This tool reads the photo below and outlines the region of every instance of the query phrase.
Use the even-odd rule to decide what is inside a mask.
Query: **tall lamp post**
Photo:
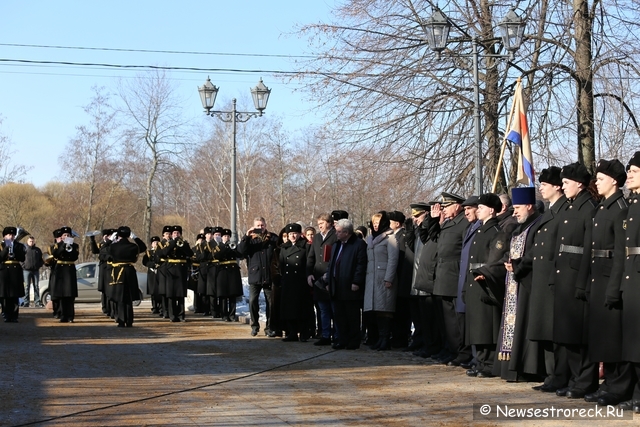
[[[483,193],[483,181],[482,162],[483,158],[482,137],[480,122],[479,67],[479,54],[478,50],[479,41],[478,37],[464,38],[456,41],[472,41],[472,54],[462,56],[471,56],[473,60],[474,100],[474,125],[476,145],[476,171],[475,190],[478,195]],[[481,57],[492,57],[514,59],[515,53],[522,44],[525,22],[511,9],[498,25],[501,30],[502,43],[508,54],[486,54]],[[436,52],[438,60],[441,56],[441,52],[445,50],[448,40],[449,33],[452,26],[447,16],[443,14],[440,10],[436,9],[432,16],[424,24],[424,28],[427,34],[427,41],[431,49]]]
[[[271,90],[266,87],[261,78],[256,87],[250,89],[255,107],[258,112],[244,112],[236,110],[236,98],[232,100],[232,111],[212,111],[219,88],[212,84],[208,77],[207,80],[203,86],[198,87],[200,98],[206,114],[212,117],[217,117],[224,122],[232,122],[232,145],[231,184],[231,229],[232,233],[231,242],[238,243],[237,226],[237,216],[236,175],[237,148],[236,140],[237,128],[236,126],[237,122],[245,122],[254,117],[258,117],[262,116],[267,104]]]

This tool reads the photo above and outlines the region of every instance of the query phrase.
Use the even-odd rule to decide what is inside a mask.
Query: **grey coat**
[[[396,237],[391,229],[383,232],[374,238],[371,234],[367,238],[367,256],[368,260],[366,278],[364,301],[364,311],[371,311],[394,312],[395,308],[398,285],[397,287],[396,275],[399,256],[399,251]],[[385,288],[384,281],[393,283],[393,287]]]

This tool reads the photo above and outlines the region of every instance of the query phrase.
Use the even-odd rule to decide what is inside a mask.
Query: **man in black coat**
[[[622,360],[631,363],[635,374],[635,384],[631,400],[620,404],[619,408],[632,409],[636,413],[640,413],[640,376],[640,327],[640,285],[640,237],[640,152],[636,152],[629,161],[627,168],[627,179],[626,183],[627,189],[631,191],[627,216],[623,224],[625,231],[625,251],[624,272],[621,286],[622,308]]]
[[[42,251],[36,244],[36,239],[30,235],[27,238],[27,244],[25,248],[25,261],[21,264],[23,269],[25,288],[25,298],[22,306],[27,308],[30,304],[30,290],[31,284],[33,284],[34,294],[34,307],[43,307],[39,293],[39,281],[40,269],[44,264]]]
[[[534,245],[531,249],[532,265],[532,273],[529,318],[526,334],[529,340],[537,342],[544,355],[546,377],[542,385],[534,386],[533,389],[545,392],[555,392],[559,389],[566,387],[568,380],[566,373],[557,377],[555,372],[556,356],[560,353],[554,352],[553,333],[553,324],[554,300],[553,289],[550,285],[552,275],[555,271],[555,259],[557,255],[556,235],[560,222],[559,212],[564,210],[567,200],[562,190],[562,180],[560,176],[561,168],[554,166],[542,170],[539,176],[539,190],[543,199],[549,202],[549,206],[542,215],[535,231]]]
[[[431,208],[430,214],[433,219],[438,219],[443,210],[445,220],[440,226],[436,226],[433,240],[437,241],[438,260],[436,265],[435,284],[433,293],[439,301],[442,309],[442,314],[447,353],[442,355],[437,361],[444,364],[456,359],[460,361],[465,361],[471,359],[471,348],[465,345],[464,338],[464,329],[465,325],[464,314],[456,312],[457,289],[463,238],[469,223],[464,216],[464,211],[461,204],[466,199],[454,194],[443,192],[439,203],[434,204]]]
[[[597,389],[598,371],[596,362],[588,360],[587,345],[587,318],[588,314],[587,289],[591,258],[593,218],[596,204],[587,188],[591,180],[591,176],[584,165],[576,163],[562,167],[561,175],[563,182],[563,190],[568,200],[565,209],[559,213],[560,224],[557,235],[557,256],[551,282],[554,289],[554,314],[553,337],[557,352],[556,375],[569,374],[568,387],[555,391],[557,395],[572,398],[581,398]]]
[[[414,257],[410,248],[407,252],[406,239],[407,231],[404,226],[406,219],[405,214],[398,210],[388,213],[390,222],[390,227],[394,232],[397,242],[399,253],[396,276],[397,280],[398,288],[396,300],[396,307],[391,326],[391,347],[396,348],[408,347],[411,333],[410,296]]]
[[[111,243],[110,236],[118,230],[108,228],[101,231],[102,239],[100,243],[96,242],[96,235],[90,235],[90,245],[92,254],[97,255],[99,260],[98,267],[98,290],[101,294],[101,302],[102,312],[109,317],[114,318],[115,314],[115,309],[112,314],[112,305],[107,293],[108,289],[108,281],[106,271],[107,269],[108,255],[106,251],[107,245]]]
[[[313,288],[313,298],[317,302],[320,312],[320,316],[321,338],[313,344],[317,346],[331,345],[332,339],[337,342],[336,332],[331,323],[334,319],[329,293],[326,289],[325,283],[317,283],[321,286],[314,286],[314,283],[326,273],[331,254],[331,248],[337,239],[335,231],[333,217],[328,214],[321,214],[316,218],[319,231],[314,237],[308,253],[306,265],[307,275],[307,284]]]
[[[111,295],[117,306],[117,311],[116,322],[118,327],[131,327],[134,319],[133,306],[133,301],[140,299],[140,293],[138,284],[137,275],[134,265],[137,261],[139,253],[146,251],[146,244],[134,234],[132,233],[130,228],[126,226],[121,226],[116,230],[117,236],[111,243],[107,245],[107,251],[110,260],[107,267],[108,284],[112,289]],[[135,243],[130,241],[129,237],[133,238]]]
[[[261,291],[264,291],[266,306],[267,321],[265,335],[273,337],[277,334],[271,328],[272,286],[273,275],[272,266],[278,260],[274,258],[279,236],[267,231],[265,218],[257,217],[253,223],[253,228],[249,229],[238,244],[237,250],[247,261],[249,287],[250,285],[249,305],[251,321],[252,336],[256,336],[260,330],[259,315],[259,303],[258,299]]]
[[[151,247],[147,249],[143,257],[142,263],[147,269],[147,292],[151,297],[151,303],[152,307],[151,310],[152,314],[156,314],[162,316],[162,298],[158,291],[158,285],[157,268],[155,252],[160,241],[160,236],[152,236],[150,242]]]
[[[64,323],[69,322],[73,322],[75,316],[74,303],[75,299],[78,295],[76,269],[75,263],[79,256],[79,245],[73,242],[73,233],[70,227],[63,227],[59,230],[61,234],[58,242],[51,247],[51,254],[55,259],[55,271],[52,275],[54,283],[52,288],[50,278],[50,284],[51,296],[53,300],[58,300],[59,307],[60,322]]]
[[[585,396],[587,402],[597,402],[600,406],[616,405],[629,397],[631,392],[632,368],[629,363],[622,363],[622,304],[620,288],[623,274],[625,251],[625,231],[623,226],[628,210],[628,205],[620,189],[625,184],[626,178],[625,168],[620,161],[616,160],[599,160],[596,170],[596,184],[599,194],[604,198],[596,210],[592,232],[591,270],[589,287],[588,347],[589,359],[596,362],[603,362],[604,380],[597,391]]]
[[[183,240],[182,235],[182,227],[177,225],[172,227],[171,238],[165,245],[157,250],[157,256],[166,260],[166,265],[165,288],[167,300],[169,317],[172,322],[185,322],[185,305],[184,301],[187,294],[187,287],[190,271],[188,263],[193,255],[193,251],[187,241]]]
[[[19,298],[25,296],[25,289],[23,285],[23,273],[21,263],[25,261],[25,250],[23,245],[15,241],[17,231],[17,227],[5,227],[3,231],[3,240],[1,244],[0,255],[0,301],[2,305],[2,314],[4,318],[4,322],[13,323],[17,323],[19,311]]]
[[[329,284],[329,290],[332,300],[336,326],[338,330],[338,342],[331,346],[335,349],[359,349],[360,341],[361,320],[360,311],[364,296],[364,287],[366,282],[367,258],[367,244],[354,234],[353,223],[347,219],[341,219],[335,224],[337,240],[333,245],[331,258],[325,278]]]
[[[502,303],[501,295],[495,295],[494,290],[498,284],[504,286],[504,272],[496,273],[488,269],[494,268],[490,263],[492,254],[497,260],[496,250],[503,252],[508,246],[504,239],[500,239],[500,230],[497,214],[502,209],[502,203],[498,195],[491,193],[481,194],[478,200],[477,218],[483,224],[475,231],[469,253],[465,285],[462,297],[466,305],[464,337],[466,346],[476,345],[476,367],[467,371],[468,376],[484,378],[493,377],[493,365],[500,322]],[[494,281],[490,287],[488,281]]]

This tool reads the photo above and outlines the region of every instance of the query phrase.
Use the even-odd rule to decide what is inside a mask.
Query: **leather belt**
[[[20,264],[20,262],[19,261],[11,260],[6,260],[8,261],[4,261],[3,264]]]
[[[485,263],[470,263],[469,266],[469,271],[480,268],[486,265]]]
[[[626,256],[635,255],[640,255],[640,247],[625,247],[625,254]]]
[[[71,261],[57,261],[57,264],[62,265],[75,265],[75,262]]]
[[[583,254],[584,252],[584,248],[579,246],[566,245],[562,244],[561,243],[559,250],[561,252],[577,254]]]
[[[129,265],[132,266],[136,265],[132,262],[108,262],[108,266],[109,265],[113,267],[120,267]]]
[[[167,261],[170,263],[178,263],[180,264],[187,263],[187,260],[181,259],[168,259]]]
[[[604,250],[592,249],[591,253],[591,257],[594,258],[613,258],[614,253],[613,250]]]
[[[223,265],[229,265],[236,264],[237,266],[238,262],[235,260],[230,260],[228,261],[222,261],[218,264]]]

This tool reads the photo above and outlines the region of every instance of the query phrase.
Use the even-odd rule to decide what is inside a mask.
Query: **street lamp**
[[[231,242],[238,243],[237,227],[236,164],[236,135],[237,133],[236,122],[247,122],[251,117],[258,117],[262,116],[267,104],[271,90],[266,87],[261,79],[255,87],[250,89],[254,103],[257,112],[242,112],[236,110],[236,98],[232,100],[232,111],[216,111],[212,110],[214,106],[217,93],[219,88],[212,84],[208,76],[204,85],[198,87],[200,98],[206,114],[212,117],[217,117],[224,122],[232,122],[232,150],[231,179],[231,229],[232,233]]]
[[[482,137],[480,126],[479,67],[478,37],[473,37],[456,41],[472,41],[472,54],[460,56],[471,56],[473,60],[474,98],[474,124],[476,143],[476,175],[475,190],[478,195],[483,193],[482,160],[483,160]],[[482,57],[508,58],[513,61],[515,53],[522,44],[525,22],[516,13],[512,8],[499,24],[502,34],[502,42],[509,55],[495,54],[487,54]],[[439,60],[442,53],[446,47],[451,26],[449,19],[437,8],[432,16],[423,24],[429,46],[436,54]]]

